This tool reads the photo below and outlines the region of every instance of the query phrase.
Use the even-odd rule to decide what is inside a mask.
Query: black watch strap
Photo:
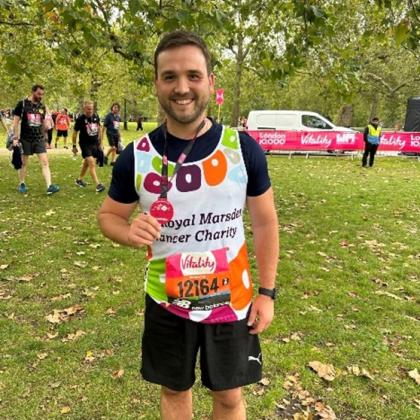
[[[270,289],[261,287],[258,289],[258,293],[262,295],[268,296],[271,297],[274,301],[276,298],[277,292],[276,288]]]

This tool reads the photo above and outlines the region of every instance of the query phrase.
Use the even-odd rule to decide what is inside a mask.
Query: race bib
[[[113,126],[115,130],[118,130],[120,125],[120,121],[116,120],[113,121]]]
[[[28,125],[31,127],[40,127],[42,123],[41,114],[37,113],[27,113],[27,117]]]
[[[99,127],[97,123],[88,123],[86,124],[87,134],[90,136],[97,136],[98,134]]]
[[[187,252],[174,255],[166,258],[166,276],[165,285],[168,302],[186,309],[193,310],[211,310],[217,307],[229,304],[231,295],[230,276],[229,267],[227,259],[226,247],[218,250],[205,252]]]

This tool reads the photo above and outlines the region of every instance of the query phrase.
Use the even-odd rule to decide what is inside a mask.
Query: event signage
[[[260,145],[266,151],[315,151],[338,150],[345,150],[349,151],[364,150],[364,146],[363,133],[328,131],[292,131],[270,130],[258,130],[254,131],[247,131]],[[381,140],[378,151],[416,152],[420,154],[420,132],[383,132],[381,136]]]

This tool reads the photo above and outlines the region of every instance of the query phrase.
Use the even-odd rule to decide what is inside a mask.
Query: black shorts
[[[117,147],[119,142],[120,137],[119,136],[118,134],[112,134],[108,132],[107,131],[107,135],[109,146],[112,147]]]
[[[68,136],[68,130],[57,130],[57,137],[63,137],[67,138]]]
[[[98,144],[83,144],[79,143],[79,147],[80,147],[83,159],[84,159],[91,156],[95,158],[98,156]]]
[[[23,155],[30,155],[37,154],[46,153],[45,139],[39,139],[35,141],[28,141],[24,139],[20,139],[20,143],[22,144]]]
[[[212,391],[221,391],[235,388],[258,382],[262,376],[262,356],[258,336],[249,334],[247,319],[230,323],[214,324],[203,324],[184,319],[175,315],[163,308],[146,294],[145,325],[142,341],[142,362],[141,373],[144,379],[150,382],[162,385],[176,391],[182,391],[190,389],[195,381],[195,369],[197,354],[200,349],[201,383]]]

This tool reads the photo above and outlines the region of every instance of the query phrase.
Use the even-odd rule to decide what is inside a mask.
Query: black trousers
[[[367,166],[368,156],[369,158],[369,166],[372,167],[374,162],[374,158],[377,151],[379,145],[377,144],[372,144],[366,141],[365,144],[365,148],[362,160],[362,164],[364,167]]]

